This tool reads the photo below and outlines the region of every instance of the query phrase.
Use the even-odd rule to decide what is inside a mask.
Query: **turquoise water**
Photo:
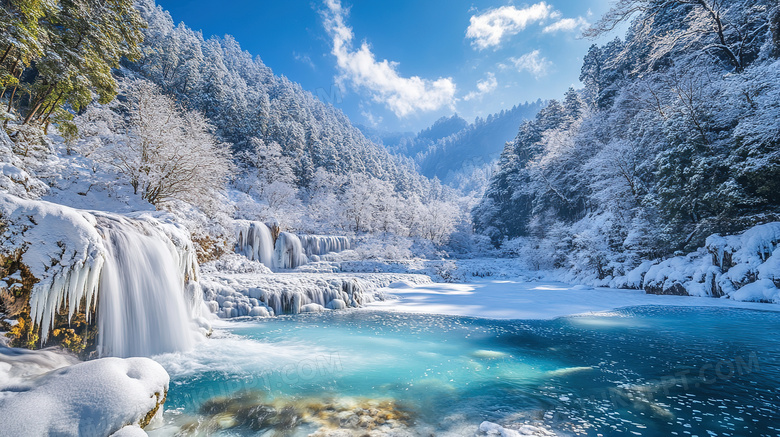
[[[334,312],[224,323],[214,337],[189,354],[157,357],[173,376],[165,411],[170,429],[200,423],[200,433],[224,435],[256,435],[268,427],[280,435],[306,435],[323,425],[306,419],[300,409],[280,419],[278,415],[261,423],[246,416],[271,408],[288,411],[303,402],[349,407],[315,407],[322,418],[321,409],[340,412],[341,422],[330,427],[348,426],[343,411],[369,401],[391,403],[407,429],[418,435],[473,435],[480,422],[487,420],[511,427],[530,422],[568,435],[723,436],[780,436],[780,313],[711,308],[643,307],[595,315],[568,317],[550,321],[498,321],[446,316],[393,314],[363,311]],[[241,399],[242,408],[214,407],[214,398],[227,403],[231,397]],[[227,420],[221,412],[232,411]]]

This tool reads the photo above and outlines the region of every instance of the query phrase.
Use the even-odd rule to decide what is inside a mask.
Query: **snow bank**
[[[296,314],[321,308],[336,309],[360,307],[370,302],[383,299],[385,295],[377,290],[394,282],[403,281],[414,283],[430,283],[430,277],[419,275],[389,274],[307,274],[303,273],[249,274],[238,274],[218,273],[209,275],[200,281],[208,308],[221,318],[229,318],[247,316],[269,316],[285,314]],[[317,307],[307,306],[315,303]]]
[[[613,282],[616,286],[626,285],[632,288],[639,288],[637,279],[642,276],[641,287],[649,293],[698,296],[705,297],[723,297],[743,301],[780,303],[780,229],[780,222],[756,226],[739,235],[727,236],[713,235],[707,238],[705,247],[685,256],[674,257],[651,265],[644,263],[625,277],[616,278]]]
[[[344,272],[365,273],[402,273],[426,275],[438,282],[467,283],[484,278],[501,278],[512,279],[523,278],[531,280],[541,278],[538,273],[531,272],[526,268],[523,260],[515,258],[487,258],[444,260],[428,260],[415,258],[407,260],[377,260],[343,261],[339,262],[340,271]]]
[[[146,426],[156,415],[161,414],[169,383],[168,373],[157,363],[147,358],[133,358],[127,359],[105,358],[97,360],[64,366],[54,363],[50,372],[27,379],[0,386],[0,435],[106,436],[118,431],[127,425]],[[38,365],[52,358],[39,352],[0,349],[0,378],[5,374],[19,372],[18,368]]]

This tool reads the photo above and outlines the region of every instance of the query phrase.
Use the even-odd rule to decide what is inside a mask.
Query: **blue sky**
[[[354,123],[370,125],[387,130],[417,131],[428,126],[439,117],[457,113],[469,120],[479,116],[483,117],[522,102],[561,97],[569,86],[577,87],[582,58],[593,41],[578,39],[581,29],[594,21],[609,8],[609,0],[557,0],[529,3],[505,0],[472,1],[458,0],[423,1],[419,0],[299,0],[273,1],[227,0],[216,3],[211,0],[157,0],[161,6],[170,11],[175,22],[184,22],[193,29],[202,30],[205,36],[230,34],[236,37],[243,49],[259,57],[278,74],[284,75],[344,111]]]

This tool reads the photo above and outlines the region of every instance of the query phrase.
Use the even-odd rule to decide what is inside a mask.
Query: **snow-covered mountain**
[[[322,102],[299,85],[283,76],[278,76],[258,58],[241,49],[239,42],[231,37],[204,39],[201,33],[191,29],[184,24],[174,25],[171,15],[152,0],[142,0],[135,4],[149,26],[144,30],[143,55],[134,62],[123,63],[127,70],[160,86],[164,92],[189,108],[202,112],[214,126],[219,139],[232,144],[235,154],[252,150],[256,141],[278,144],[284,157],[289,157],[296,185],[307,186],[320,166],[332,174],[343,175],[356,172],[391,182],[401,190],[419,189],[419,178],[412,169],[366,138],[341,111]]]
[[[492,165],[498,158],[506,142],[512,140],[517,133],[517,128],[523,121],[533,118],[544,103],[540,100],[535,102],[522,104],[484,118],[478,118],[471,124],[456,114],[449,117],[442,117],[431,126],[416,134],[390,133],[360,126],[367,136],[381,142],[391,153],[413,159],[421,174],[429,178],[437,178],[448,184],[457,185],[459,175],[470,174],[476,168]]]

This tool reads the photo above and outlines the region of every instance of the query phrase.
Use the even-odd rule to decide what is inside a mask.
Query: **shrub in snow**
[[[90,139],[98,142],[93,158],[100,162],[116,168],[129,182],[137,193],[155,206],[176,199],[200,205],[209,205],[213,202],[214,194],[224,188],[231,166],[228,145],[219,142],[211,133],[213,128],[202,114],[196,111],[183,111],[173,99],[164,95],[157,86],[147,80],[123,80],[119,86],[125,98],[116,100],[109,106],[97,106],[90,108],[88,114],[75,121],[81,130],[100,132],[97,136]],[[98,129],[95,125],[108,126],[105,130]]]

